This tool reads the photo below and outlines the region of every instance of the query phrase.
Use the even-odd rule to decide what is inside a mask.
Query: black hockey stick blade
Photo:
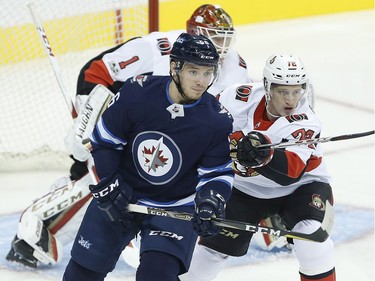
[[[294,239],[310,241],[315,242],[324,242],[328,237],[330,233],[333,226],[333,208],[331,204],[327,201],[326,206],[325,216],[322,223],[321,227],[313,233],[308,234],[282,229],[273,228],[269,227],[265,227],[254,224],[243,222],[217,218],[212,220],[214,224],[220,226],[235,229],[257,233],[256,232],[282,237],[281,236]],[[144,206],[132,204],[129,204],[128,207],[129,211],[134,212],[171,218],[190,221],[193,217],[193,215],[188,213],[180,212],[170,211],[163,209]]]

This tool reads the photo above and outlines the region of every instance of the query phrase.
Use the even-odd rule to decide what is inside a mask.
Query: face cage
[[[220,56],[220,59],[223,59],[227,54],[233,43],[235,38],[236,32],[235,30],[220,30],[212,28],[208,28],[200,26],[197,26],[197,30],[199,35],[203,35],[204,36],[211,40]]]

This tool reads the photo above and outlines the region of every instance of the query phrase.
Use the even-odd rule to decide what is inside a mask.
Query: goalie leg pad
[[[52,236],[49,230],[44,226],[43,221],[39,217],[35,216],[30,216],[26,224],[20,225],[17,235],[20,239],[24,240],[28,245],[34,249],[33,256],[39,261],[44,264],[54,264],[60,261],[62,256],[63,247],[61,243]]]
[[[48,193],[37,200],[23,212],[19,222],[17,236],[26,243],[34,250],[33,255],[41,262],[46,264],[50,263],[54,264],[60,261],[62,257],[62,247],[67,244],[73,241],[78,229],[88,202],[91,200],[91,194],[87,186],[92,182],[90,175],[87,175],[80,180],[74,182],[68,181],[66,185],[54,188]]]

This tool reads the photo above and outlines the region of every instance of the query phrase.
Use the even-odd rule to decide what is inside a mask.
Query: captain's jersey
[[[138,76],[126,81],[120,91],[116,94],[99,120],[91,136],[93,148],[92,154],[95,162],[97,173],[100,178],[106,177],[116,171],[120,172],[125,180],[133,189],[140,203],[150,206],[168,207],[193,204],[196,190],[203,188],[209,188],[217,191],[227,200],[230,194],[234,175],[229,154],[229,142],[228,137],[232,130],[232,119],[213,96],[207,93],[194,103],[185,105],[175,104],[171,101],[168,89],[172,79],[168,76]]]
[[[306,96],[303,97],[295,110],[293,115],[279,118],[273,122],[268,120],[266,112],[263,83],[250,83],[242,85],[240,84],[233,85],[222,92],[219,96],[219,100],[222,104],[231,114],[234,119],[233,128],[234,131],[242,131],[244,135],[252,131],[259,131],[263,134],[269,137],[272,143],[301,140],[319,137],[321,130],[321,123],[314,112],[309,107]],[[263,167],[253,169],[249,168],[244,172],[235,174],[234,187],[247,194],[260,198],[272,198],[284,196],[292,193],[300,186],[315,181],[330,183],[330,178],[322,158],[323,154],[321,148],[321,144],[312,144],[310,145],[291,146],[285,149],[275,149],[273,157],[271,162]],[[241,170],[241,165],[235,161],[234,165]]]
[[[169,56],[174,42],[181,33],[187,31],[179,30],[166,32],[153,32],[144,36],[134,38],[122,44],[104,52],[86,64],[82,70],[78,79],[77,94],[82,95],[89,94],[96,84],[103,84],[115,94],[127,79],[140,74],[165,75],[169,75],[170,66],[169,61]],[[235,83],[246,83],[250,82],[248,75],[246,63],[235,50],[230,49],[225,58],[221,64],[218,78],[208,91],[211,95],[216,95],[226,87]]]

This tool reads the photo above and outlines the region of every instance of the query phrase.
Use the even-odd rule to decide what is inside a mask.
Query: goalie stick
[[[73,97],[69,94],[67,89],[66,84],[61,74],[60,68],[58,63],[53,52],[46,33],[40,20],[35,10],[35,5],[33,2],[29,2],[26,6],[28,8],[33,20],[35,26],[38,33],[43,47],[48,57],[54,72],[55,77],[59,85],[61,92],[63,95],[65,102],[70,113],[73,121],[77,118],[78,115],[73,101]],[[98,178],[95,172],[95,168],[94,166],[93,159],[90,157],[86,162],[87,167],[90,174],[94,182],[96,183],[98,182]]]
[[[317,230],[309,234],[282,229],[261,226],[254,224],[244,222],[218,218],[211,219],[213,223],[218,226],[241,230],[250,232],[267,234],[282,237],[315,242],[324,242],[328,237],[332,230],[334,218],[334,213],[333,206],[326,200],[326,209],[322,224]],[[139,213],[159,216],[182,220],[192,221],[193,215],[189,213],[171,211],[164,209],[132,204],[128,204],[129,211]]]
[[[77,113],[73,103],[72,98],[69,94],[65,83],[62,77],[60,69],[56,59],[53,52],[46,33],[40,20],[34,10],[35,3],[31,2],[26,5],[29,10],[33,20],[35,26],[45,51],[46,52],[53,69],[56,79],[63,95],[68,109],[71,114],[73,119],[77,117]]]

